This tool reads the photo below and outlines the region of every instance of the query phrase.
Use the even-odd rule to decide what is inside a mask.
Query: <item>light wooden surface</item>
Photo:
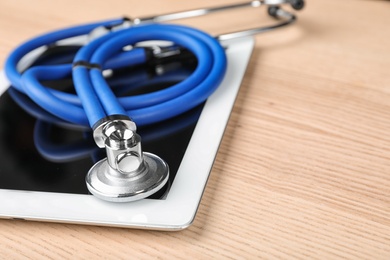
[[[0,258],[126,258],[188,258],[192,259],[217,258],[252,258],[390,259],[390,1],[312,0],[300,14],[298,23],[288,28],[258,36],[254,52],[195,222],[190,228],[180,232],[164,232],[46,223],[0,220]],[[230,3],[235,1],[182,1],[172,0],[48,1],[0,0],[0,61],[4,61],[8,52],[19,43],[40,33],[74,24],[125,15],[138,16]],[[195,26],[214,34],[269,22],[263,11],[254,10],[213,16],[203,19],[192,19],[180,22]]]

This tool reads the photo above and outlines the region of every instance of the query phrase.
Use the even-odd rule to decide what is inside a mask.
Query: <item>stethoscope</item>
[[[219,42],[251,35],[285,26],[295,21],[296,17],[291,13],[279,8],[279,4],[288,3],[296,10],[302,9],[304,4],[303,0],[262,0],[207,9],[200,9],[157,16],[131,19],[124,18],[82,25],[56,31],[39,36],[22,44],[11,53],[5,63],[5,72],[12,85],[12,89],[25,94],[39,106],[61,120],[92,128],[94,140],[98,147],[104,148],[108,157],[97,162],[89,171],[86,177],[86,183],[89,191],[97,197],[107,201],[120,202],[134,201],[148,197],[158,191],[167,183],[169,175],[169,167],[165,161],[155,154],[143,152],[140,137],[136,132],[137,126],[153,124],[179,115],[195,107],[205,101],[214,91],[224,78],[227,62],[225,51]],[[116,97],[105,79],[108,71],[124,67],[133,66],[169,56],[174,56],[187,51],[193,53],[197,60],[197,66],[191,75],[184,80],[168,88],[149,93],[134,96]],[[225,34],[214,37],[202,31],[185,26],[159,23],[171,20],[198,16],[226,10],[244,7],[257,7],[268,4],[268,14],[281,21],[274,25]],[[33,66],[23,71],[18,67],[23,59],[39,49],[47,49],[54,45],[65,44],[79,40],[84,35],[89,40],[76,52],[72,64],[65,64]],[[41,81],[62,79],[71,75],[77,95],[43,87]],[[142,43],[155,40],[169,42],[167,46],[159,47],[154,45],[145,47]]]

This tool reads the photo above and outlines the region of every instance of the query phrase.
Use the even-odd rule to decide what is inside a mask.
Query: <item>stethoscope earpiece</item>
[[[289,0],[288,2],[290,3],[292,8],[296,10],[300,10],[304,8],[304,1],[302,0]]]

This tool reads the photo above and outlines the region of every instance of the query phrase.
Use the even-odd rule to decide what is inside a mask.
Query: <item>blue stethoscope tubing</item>
[[[123,19],[117,19],[73,27],[60,30],[43,35],[26,42],[15,49],[9,56],[5,64],[5,72],[13,87],[19,91],[26,94],[41,107],[58,117],[71,123],[93,127],[99,120],[112,115],[127,115],[140,126],[159,122],[181,114],[202,103],[211,95],[220,84],[224,77],[227,65],[225,50],[215,38],[199,30],[185,26],[168,24],[152,24],[140,25],[108,33],[90,42],[79,49],[75,56],[72,64],[34,66],[21,73],[17,68],[19,61],[30,52],[42,46],[49,46],[61,40],[87,34],[96,28],[102,26],[109,26],[122,23]],[[147,54],[143,48],[135,48],[130,51],[123,52],[123,47],[150,40],[158,40],[169,41],[190,51],[196,56],[198,64],[193,73],[186,79],[168,88],[154,92],[134,96],[116,97],[107,83],[102,73],[102,69],[112,69],[144,63],[148,60]],[[71,74],[77,95],[63,92],[43,86],[40,81],[61,79],[69,76]]]

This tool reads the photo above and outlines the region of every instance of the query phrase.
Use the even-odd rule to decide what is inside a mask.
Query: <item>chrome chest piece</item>
[[[143,153],[141,145],[141,138],[136,132],[136,127],[133,121],[124,116],[111,116],[98,123],[94,130],[94,139],[98,146],[105,149],[108,157],[96,163],[89,171],[86,177],[86,181],[88,189],[92,194],[101,199],[114,202],[126,202],[133,201],[145,198],[153,194],[162,188],[167,183],[169,176],[169,168],[165,161],[159,157],[151,153]]]

